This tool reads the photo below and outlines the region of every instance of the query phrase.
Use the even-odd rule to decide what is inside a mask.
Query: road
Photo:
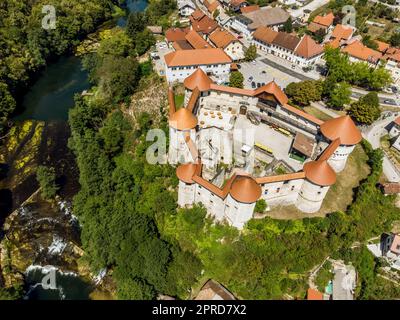
[[[296,71],[279,64],[275,62],[270,60],[270,59],[265,58],[261,60],[264,64],[265,64],[279,70],[280,71],[290,75],[291,76],[300,80],[313,80],[315,79],[306,76],[297,72]]]
[[[384,113],[384,118],[376,122],[371,126],[365,130],[363,130],[362,134],[365,139],[370,142],[373,148],[376,149],[380,147],[380,138],[388,133],[386,128],[398,115],[398,113]],[[400,171],[396,167],[390,160],[388,156],[384,153],[383,164],[383,172],[387,179],[392,182],[400,182]],[[385,115],[392,114],[389,116]]]
[[[304,10],[310,10],[310,12],[314,11],[319,8],[323,6],[328,3],[329,3],[329,0],[314,0],[305,6],[296,10],[288,10],[292,17],[297,18],[304,16]]]

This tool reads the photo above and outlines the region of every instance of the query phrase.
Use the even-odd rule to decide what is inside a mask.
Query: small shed
[[[151,31],[153,34],[157,35],[161,35],[163,32],[162,27],[160,26],[147,26],[147,29]]]

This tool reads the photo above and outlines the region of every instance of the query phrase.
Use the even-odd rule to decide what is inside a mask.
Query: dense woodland
[[[8,118],[16,108],[17,103],[32,78],[41,68],[45,66],[47,61],[65,53],[78,44],[83,37],[94,30],[102,22],[111,18],[116,6],[123,2],[122,0],[71,0],[67,1],[55,0],[50,1],[42,0],[35,1],[29,0],[1,0],[0,5],[0,133],[6,124]],[[56,9],[57,20],[56,29],[45,30],[42,26],[42,20],[45,15],[42,11],[43,5],[54,5]]]

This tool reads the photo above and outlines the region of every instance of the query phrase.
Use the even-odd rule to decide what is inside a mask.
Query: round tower
[[[179,180],[178,193],[178,205],[182,207],[189,205],[193,205],[195,201],[195,196],[196,184],[192,179],[194,175],[198,172],[200,164],[187,163],[189,164],[183,164],[177,167],[176,174]]]
[[[188,147],[187,143],[190,139],[194,144],[196,141],[196,128],[198,120],[189,110],[185,108],[181,108],[170,116],[169,121],[169,135],[170,139],[169,144],[169,159],[170,163],[182,163],[191,162],[191,158],[190,151]],[[192,159],[193,162],[197,159]]]
[[[228,220],[229,224],[241,230],[247,222],[253,217],[254,208],[258,199],[260,198],[262,192],[261,187],[252,177],[248,176],[238,176],[232,183],[229,193],[226,200],[225,209],[225,216]]]
[[[349,156],[352,152],[357,144],[363,139],[360,132],[352,120],[349,116],[344,116],[335,118],[325,122],[320,126],[320,130],[324,137],[330,142],[340,138],[340,144],[328,161],[329,163],[336,172],[341,172],[345,167],[347,160]]]
[[[184,80],[185,92],[185,105],[187,105],[191,96],[193,90],[196,88],[201,92],[201,96],[203,96],[210,90],[210,86],[213,82],[201,68],[198,68],[195,72]]]
[[[323,201],[329,189],[336,181],[336,173],[328,163],[326,160],[320,161],[311,161],[305,164],[303,169],[305,174],[305,179],[301,189],[295,206],[300,210],[307,213],[313,213],[318,211],[321,207]]]

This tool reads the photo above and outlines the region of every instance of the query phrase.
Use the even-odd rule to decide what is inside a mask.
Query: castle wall
[[[218,221],[222,221],[224,218],[224,213],[225,207],[224,200],[220,198],[207,189],[200,185],[196,183],[195,200],[196,203],[202,203],[207,210],[208,214],[213,217]]]
[[[336,173],[343,171],[346,165],[347,160],[349,156],[353,151],[355,147],[356,146],[352,146],[340,145],[333,154],[328,161],[328,162],[334,170]]]
[[[280,205],[292,205],[296,203],[298,197],[304,182],[304,179],[295,179],[297,180],[284,181],[265,184],[262,185],[262,198],[266,201],[268,205],[272,207]]]
[[[169,131],[170,139],[169,144],[168,161],[172,164],[193,162],[193,159],[191,155],[188,147],[185,140],[185,133],[188,132],[190,133],[190,137],[192,141],[196,141],[196,133],[195,129],[185,131],[181,131],[174,128],[170,127]]]
[[[300,210],[307,213],[313,213],[318,211],[321,207],[323,201],[329,189],[329,186],[325,186],[325,187],[314,184],[307,180],[305,180],[302,187],[295,205]]]
[[[239,230],[243,229],[244,225],[253,217],[254,208],[256,203],[250,203],[252,204],[238,202],[229,195],[228,194],[226,201],[225,211],[225,215],[227,220],[230,225],[239,229]]]
[[[178,205],[182,207],[189,205],[193,205],[195,201],[195,196],[196,184],[188,184],[182,181],[179,181],[178,198]]]

